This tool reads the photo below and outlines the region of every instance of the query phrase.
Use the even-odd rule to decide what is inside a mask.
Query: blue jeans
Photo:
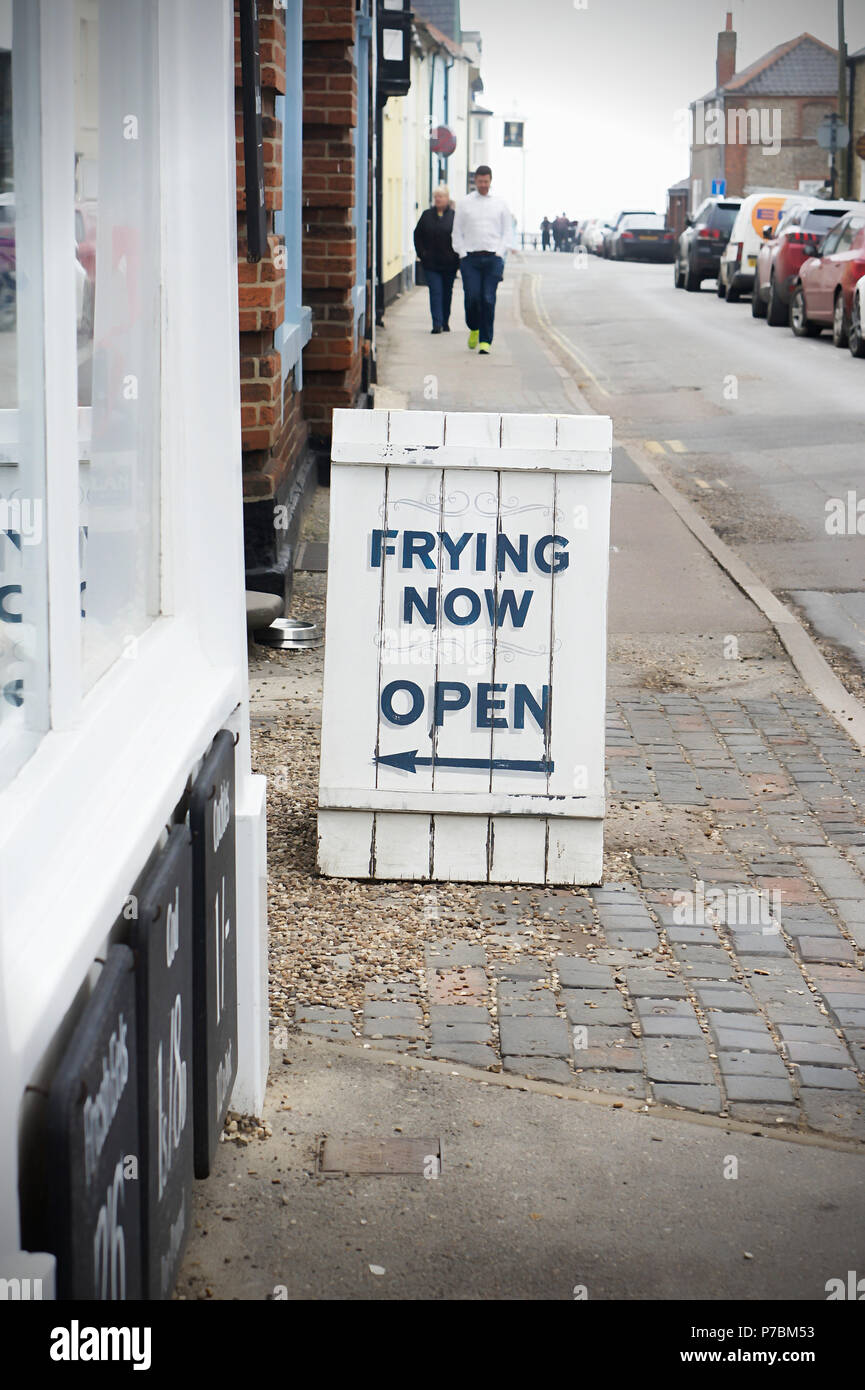
[[[435,270],[425,268],[424,272],[428,283],[431,315],[434,327],[446,327],[449,323],[451,308],[453,287],[456,273],[456,267],[450,270]]]
[[[480,342],[492,343],[493,339],[495,309],[497,288],[504,271],[504,260],[500,256],[484,252],[470,252],[461,259],[460,266],[464,290],[466,324],[471,331],[478,331]]]

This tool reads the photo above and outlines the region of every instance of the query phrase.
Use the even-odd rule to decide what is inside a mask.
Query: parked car
[[[625,209],[619,213],[612,223],[610,223],[604,233],[603,254],[605,258],[609,258],[611,254],[612,242],[622,223],[625,218],[636,214],[654,216],[654,211],[643,209]]]
[[[604,234],[609,226],[601,219],[594,219],[590,224],[585,234],[584,242],[589,252],[598,256],[603,255],[603,244]]]
[[[796,336],[816,336],[826,327],[832,326],[833,341],[838,348],[848,345],[854,290],[865,272],[865,203],[858,203],[825,237],[818,251],[808,250],[790,301],[790,325]]]
[[[611,241],[610,257],[617,260],[634,259],[647,259],[658,261],[671,262],[675,256],[675,238],[673,230],[668,228],[663,217],[653,214],[629,214],[622,219]]]
[[[865,357],[865,275],[857,283],[854,290],[852,303],[848,341],[849,350],[854,357]]]
[[[713,197],[704,200],[693,215],[687,219],[686,227],[678,239],[674,261],[674,285],[689,291],[699,291],[703,279],[714,279],[718,275],[721,258],[742,200]]]
[[[788,325],[790,298],[809,247],[816,250],[827,233],[855,204],[848,202],[828,202],[817,198],[808,198],[792,203],[786,208],[773,237],[764,240],[758,254],[752,298],[752,315],[765,318],[771,327]]]
[[[763,242],[765,229],[770,228],[774,232],[784,211],[797,196],[793,191],[777,190],[751,194],[742,200],[721,259],[716,293],[730,302],[737,302],[743,293],[750,293],[754,286],[758,253]]]

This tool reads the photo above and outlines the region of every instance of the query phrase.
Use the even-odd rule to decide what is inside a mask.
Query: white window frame
[[[119,659],[87,693],[82,692],[78,534],[78,429],[74,283],[70,258],[74,244],[72,0],[29,0],[40,12],[41,125],[45,323],[46,517],[49,609],[50,728],[26,764],[0,795],[0,1091],[7,1116],[17,1112],[20,1097],[99,952],[186,785],[192,767],[224,723],[238,731],[238,804],[253,805],[249,760],[243,557],[233,107],[234,38],[230,6],[206,0],[158,0],[161,235],[161,614],[138,639],[135,660]]]

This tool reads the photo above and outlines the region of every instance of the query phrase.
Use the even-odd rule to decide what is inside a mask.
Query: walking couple
[[[414,232],[415,247],[428,282],[433,334],[448,332],[454,279],[459,268],[463,284],[466,323],[469,330],[468,347],[489,355],[493,339],[497,287],[504,273],[504,258],[511,243],[513,220],[504,200],[490,194],[492,175],[489,166],[480,165],[475,173],[475,191],[462,199],[454,211],[446,186],[434,190],[434,205],[421,215]]]

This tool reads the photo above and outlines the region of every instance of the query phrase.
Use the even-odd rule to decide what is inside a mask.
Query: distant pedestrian
[[[492,171],[486,164],[476,169],[474,191],[459,202],[454,219],[452,238],[454,248],[459,256],[464,293],[466,323],[469,329],[468,346],[482,354],[489,354],[493,338],[497,287],[504,273],[504,259],[512,240],[513,219],[505,200],[490,194]]]
[[[541,224],[542,246],[542,250],[546,251],[549,247],[550,243],[552,228],[552,223],[545,214]]]
[[[414,230],[414,244],[428,284],[433,334],[450,331],[449,322],[454,281],[460,262],[452,244],[452,234],[455,215],[447,186],[441,184],[434,192],[433,206],[424,210]]]
[[[562,251],[564,242],[569,224],[569,220],[564,212],[560,216],[556,217],[552,225],[555,251]]]

